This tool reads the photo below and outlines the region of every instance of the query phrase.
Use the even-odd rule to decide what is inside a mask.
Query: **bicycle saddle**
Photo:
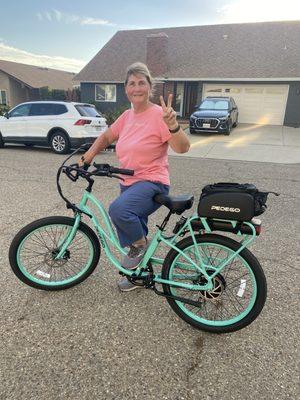
[[[193,204],[194,198],[194,196],[190,195],[171,196],[162,194],[158,194],[154,196],[154,201],[158,203],[159,204],[164,205],[172,212],[177,214],[181,214],[186,210],[191,208]]]

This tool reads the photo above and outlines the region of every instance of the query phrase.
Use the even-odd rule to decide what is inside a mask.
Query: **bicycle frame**
[[[108,244],[110,244],[122,254],[127,254],[121,246],[112,226],[109,216],[101,202],[92,195],[89,191],[85,190],[78,208],[90,217],[95,228],[99,236],[100,242],[106,254],[110,261],[119,271],[128,276],[137,276],[143,278],[149,276],[149,272],[143,272],[149,262],[153,265],[162,265],[165,260],[154,257],[154,255],[161,242],[177,251],[186,261],[178,263],[180,267],[188,272],[192,271],[194,275],[174,275],[178,278],[184,278],[188,277],[195,280],[201,275],[205,277],[207,283],[203,285],[199,284],[188,284],[170,280],[162,279],[160,274],[154,274],[153,279],[154,282],[187,289],[192,290],[213,290],[213,278],[245,248],[256,238],[256,232],[254,226],[248,222],[243,223],[249,225],[252,231],[252,235],[244,235],[240,248],[217,266],[212,266],[209,262],[209,258],[206,254],[206,259],[201,255],[197,245],[194,231],[191,224],[193,220],[200,219],[197,215],[189,217],[179,231],[171,237],[165,237],[161,229],[158,230],[152,240],[142,260],[137,269],[133,271],[125,269],[117,259],[113,255]],[[55,259],[62,258],[75,236],[82,217],[80,212],[76,212],[74,224],[60,244],[61,249]],[[195,245],[195,251],[193,254],[197,262],[183,252],[176,246],[176,242],[182,233],[189,232]],[[88,202],[94,204],[99,211],[104,221],[106,229],[102,227],[94,213],[88,206]],[[205,217],[200,217],[205,233],[212,233]],[[237,225],[238,221],[231,221],[233,228]],[[211,274],[207,273],[207,269],[215,271]],[[194,274],[197,270],[197,275]]]

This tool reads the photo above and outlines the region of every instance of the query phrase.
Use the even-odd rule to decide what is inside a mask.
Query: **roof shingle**
[[[169,28],[123,31],[119,31],[112,38],[84,68],[74,78],[80,81],[93,82],[118,82],[123,81],[126,67],[136,61],[146,62],[146,50],[147,36],[151,34],[163,33],[167,34],[169,39],[168,54],[169,67],[163,77],[170,79],[227,79],[300,78],[300,21],[281,21],[279,22],[267,22]]]
[[[48,87],[52,89],[60,89],[64,90],[71,89],[77,83],[73,81],[75,74],[70,72],[47,68],[34,66],[30,65],[12,62],[10,61],[0,60],[0,70],[6,73],[24,83],[32,88]]]

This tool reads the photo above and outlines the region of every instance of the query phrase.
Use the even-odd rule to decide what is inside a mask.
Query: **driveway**
[[[295,128],[280,126],[261,125],[239,124],[238,128],[234,128],[229,136],[216,133],[206,133],[206,132],[190,135],[188,127],[184,130],[188,133],[191,144],[191,148],[188,154],[193,157],[234,160],[239,160],[261,162],[267,162],[289,164],[300,162],[300,128]],[[171,150],[170,154],[175,155]]]
[[[0,300],[1,304],[0,337],[0,399],[7,400],[135,400],[295,400],[299,394],[298,364],[299,350],[299,304],[296,293],[299,280],[299,233],[300,201],[299,169],[297,165],[264,164],[239,161],[170,157],[170,168],[173,194],[191,193],[195,195],[195,211],[201,188],[206,183],[221,181],[253,182],[263,190],[273,190],[282,193],[279,198],[270,195],[267,212],[262,215],[263,232],[250,249],[261,262],[268,281],[268,300],[259,318],[246,328],[233,334],[215,335],[195,330],[177,317],[164,299],[147,290],[119,293],[116,284],[119,276],[102,252],[100,262],[92,276],[83,283],[71,289],[59,292],[48,292],[36,290],[20,283],[10,270],[7,254],[9,245],[14,235],[21,227],[35,219],[50,215],[71,215],[56,192],[55,174],[65,156],[56,155],[47,149],[8,147],[0,150],[1,181],[0,236]],[[94,194],[107,206],[118,193],[118,181],[99,177],[94,184]],[[67,196],[78,202],[82,183],[74,184],[64,178],[62,184]],[[149,219],[150,237],[166,214],[166,208],[162,207]],[[107,152],[97,156],[96,162],[116,164],[116,154]],[[171,218],[169,233],[179,216]]]

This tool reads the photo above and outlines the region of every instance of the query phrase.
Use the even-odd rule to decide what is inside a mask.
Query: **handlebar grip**
[[[85,171],[87,171],[90,166],[90,164],[89,164],[85,162],[84,162],[83,166],[81,168]]]
[[[111,170],[112,173],[115,173],[125,175],[133,176],[134,174],[134,170],[125,169],[121,169],[112,167]]]
[[[110,165],[108,164],[99,164],[95,162],[94,161],[93,166],[96,168],[102,170],[106,170],[108,171],[110,167]]]
[[[125,175],[130,175],[130,176],[134,175],[134,170],[126,169],[114,168],[116,167],[111,166],[108,164],[98,164],[94,162],[93,165],[96,168],[101,171],[101,170],[110,173],[120,174]]]
[[[134,170],[124,169],[123,169],[121,173],[125,175],[133,176],[134,174]]]

